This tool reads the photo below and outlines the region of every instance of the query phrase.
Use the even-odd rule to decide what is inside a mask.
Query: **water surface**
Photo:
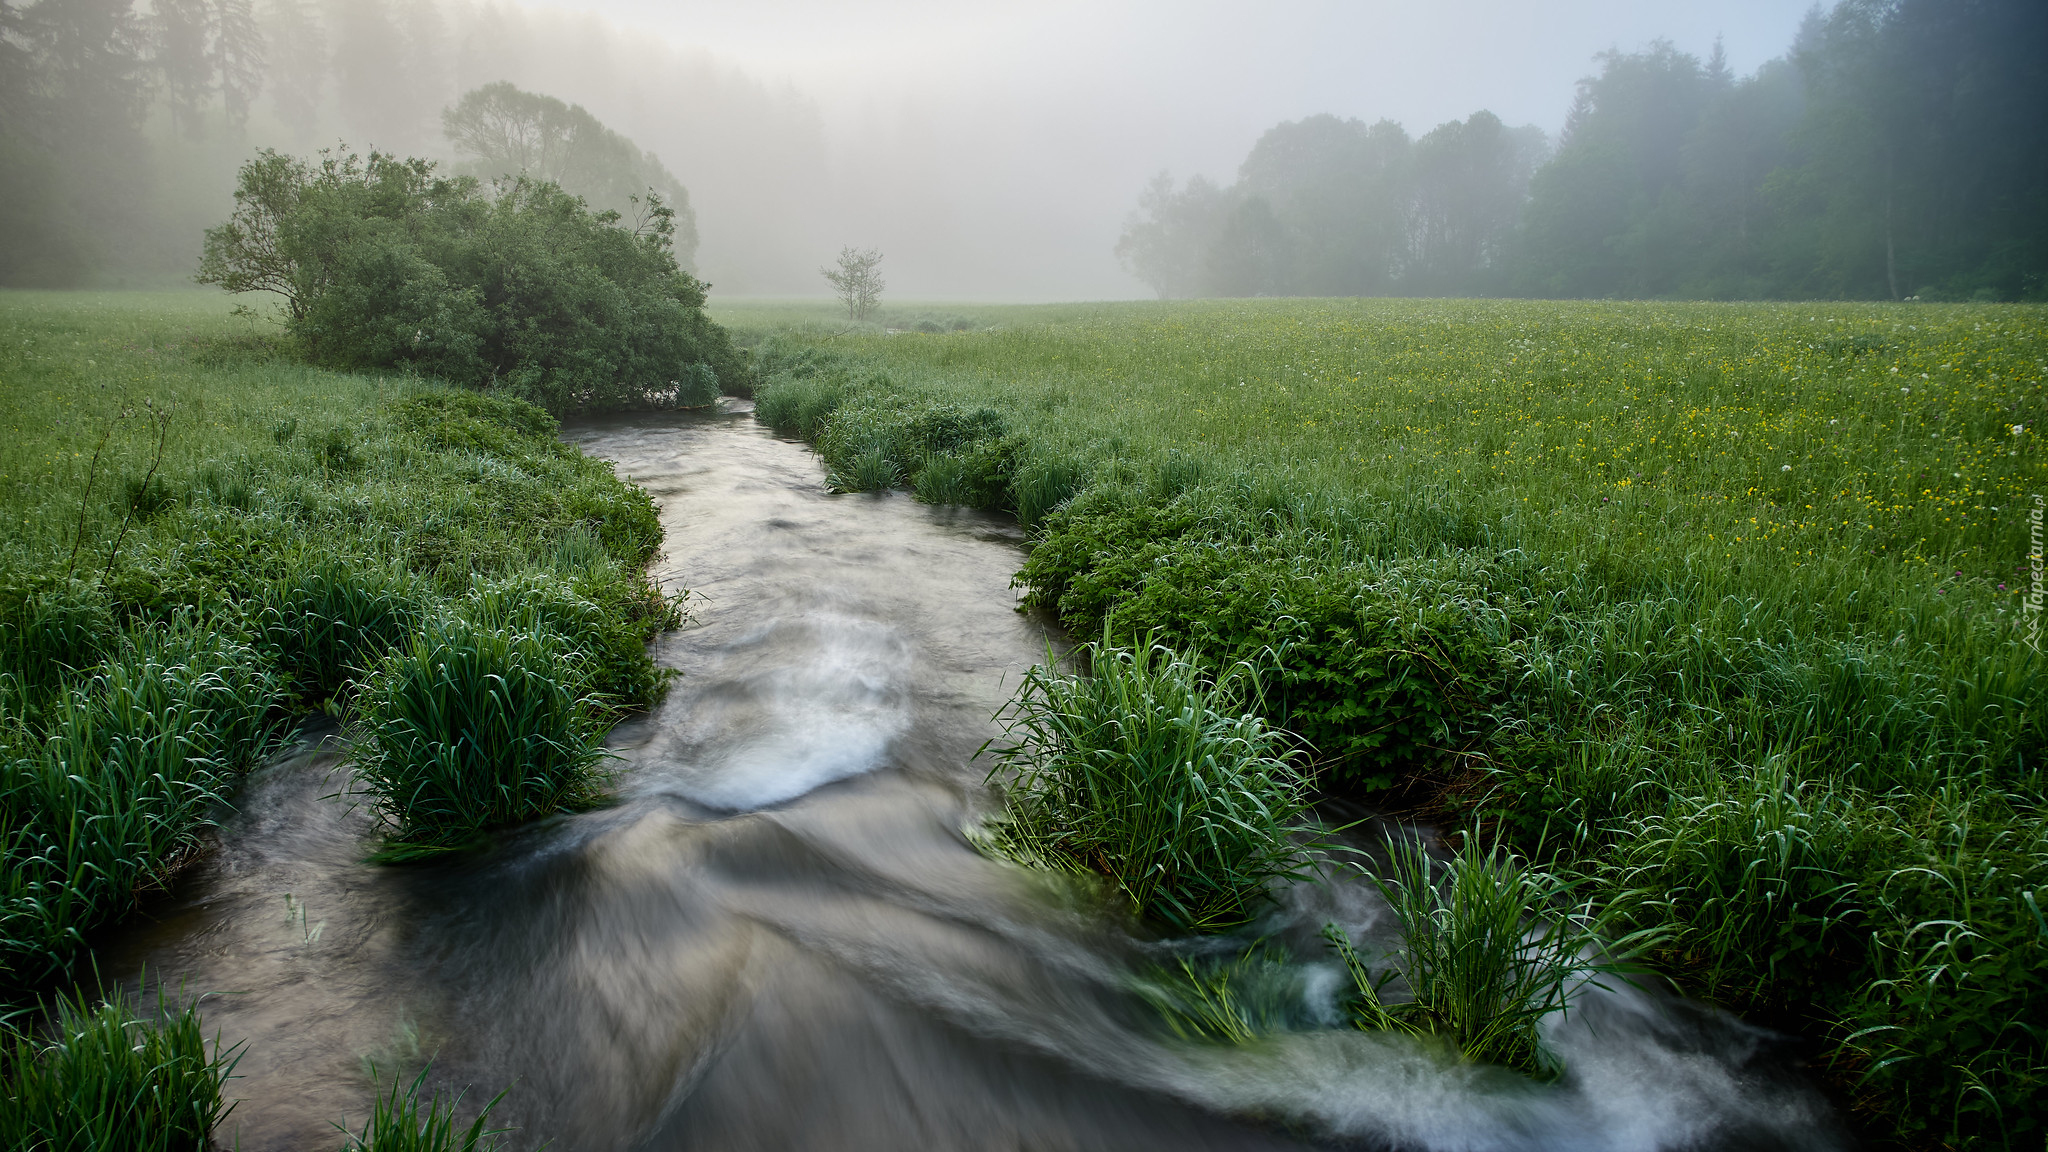
[[[512,1085],[497,1117],[518,1126],[515,1147],[550,1139],[555,1149],[1274,1149],[1292,1147],[1562,1148],[1814,1147],[1835,1143],[1831,1119],[1762,1033],[1635,989],[1592,994],[1552,1034],[1573,1071],[1545,1087],[1420,1046],[1335,1026],[1339,969],[1313,943],[1322,923],[1341,922],[1366,949],[1388,944],[1385,909],[1356,881],[1291,891],[1261,929],[1299,949],[1297,1030],[1244,1049],[1179,1041],[1129,991],[1130,974],[1182,945],[1135,939],[1045,882],[974,852],[963,833],[986,802],[974,756],[1022,671],[1045,656],[1046,625],[1015,610],[1021,533],[1005,518],[920,506],[903,494],[831,496],[806,449],[765,432],[739,407],[714,417],[582,425],[570,436],[655,494],[668,536],[657,575],[692,592],[693,624],[657,643],[656,658],[684,673],[661,708],[616,730],[618,804],[520,831],[485,857],[457,865],[381,869],[360,863],[372,835],[367,813],[349,807],[332,745],[313,741],[253,775],[224,826],[220,850],[111,953],[114,968],[204,993],[207,1027],[246,1044],[227,1139],[252,1150],[333,1146],[335,1119],[359,1124],[373,1091],[368,1068],[409,1074],[434,1058],[433,1084],[468,1089],[471,1106]]]

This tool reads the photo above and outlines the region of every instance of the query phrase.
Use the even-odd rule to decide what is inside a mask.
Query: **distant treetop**
[[[640,150],[631,139],[606,127],[584,108],[501,81],[471,90],[441,114],[444,133],[457,150],[472,158],[463,170],[482,179],[523,176],[556,183],[594,208],[634,218],[651,191],[675,211],[674,251],[681,266],[692,269],[698,238],[687,190],[653,153]]]

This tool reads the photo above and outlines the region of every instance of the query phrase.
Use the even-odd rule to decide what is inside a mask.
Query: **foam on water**
[[[831,610],[806,615],[769,621],[726,646],[699,676],[717,687],[694,695],[686,736],[696,760],[642,780],[642,788],[666,788],[713,808],[741,811],[782,803],[821,786],[878,768],[909,720],[910,648],[896,628]]]

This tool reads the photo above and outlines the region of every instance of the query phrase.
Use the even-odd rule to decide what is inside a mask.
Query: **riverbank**
[[[2048,347],[2037,307],[1276,301],[971,309],[977,330],[924,333],[771,318],[748,335],[742,309],[726,315],[760,350],[762,419],[814,441],[839,488],[910,487],[924,499],[1014,510],[1035,532],[1019,581],[1077,635],[1157,636],[1221,662],[1281,647],[1271,717],[1315,743],[1326,787],[1424,810],[1510,842],[1603,891],[1641,926],[1673,929],[1658,966],[1689,993],[1823,1041],[1826,1072],[1886,1138],[1921,1147],[1976,1140],[2025,1145],[2048,1061],[2030,1022],[2048,1010],[2048,938],[2036,895],[2048,880],[2042,658],[2027,641],[2030,495],[2047,487],[2033,421],[2048,410]]]
[[[556,422],[540,409],[417,381],[319,372],[283,358],[269,326],[234,315],[220,298],[198,293],[4,293],[0,301],[0,516],[9,525],[0,553],[0,961],[0,995],[9,1009],[28,1007],[92,972],[86,943],[205,853],[217,801],[231,799],[242,775],[312,713],[356,720],[356,685],[374,674],[395,685],[377,718],[404,705],[404,649],[422,629],[441,637],[437,660],[458,644],[508,646],[538,693],[559,695],[562,724],[591,725],[653,704],[665,685],[644,644],[676,619],[679,605],[645,575],[662,539],[652,499],[556,436]],[[420,838],[418,797],[370,796],[393,838]],[[493,831],[464,824],[435,843]]]

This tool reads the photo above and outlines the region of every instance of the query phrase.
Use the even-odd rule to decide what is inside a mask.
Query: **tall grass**
[[[1389,842],[1389,867],[1371,879],[1391,907],[1401,927],[1401,944],[1377,976],[1334,925],[1325,934],[1343,959],[1354,983],[1354,1020],[1362,1029],[1387,1029],[1443,1038],[1469,1059],[1502,1064],[1532,1073],[1556,1073],[1562,1066],[1544,1046],[1538,1025],[1546,1016],[1565,1012],[1586,983],[1627,973],[1627,959],[1663,934],[1657,927],[1608,938],[1615,910],[1599,906],[1589,884],[1540,870],[1506,852],[1482,850],[1469,840],[1451,860],[1439,861],[1418,844]]]
[[[203,850],[208,815],[283,727],[318,704],[338,709],[363,674],[409,643],[427,618],[525,603],[514,628],[545,633],[574,667],[546,666],[591,724],[592,684],[608,695],[605,716],[654,702],[666,681],[643,646],[680,611],[643,573],[662,537],[652,498],[557,438],[555,420],[534,407],[418,381],[327,373],[276,360],[274,344],[216,299],[195,294],[0,294],[0,620],[0,1007],[18,1005],[73,975],[93,931],[118,919]],[[550,811],[574,788],[543,780],[540,798],[487,812]]]
[[[220,621],[183,617],[168,625],[126,637],[108,662],[53,700],[40,727],[19,723],[0,735],[0,844],[8,864],[0,880],[0,988],[13,996],[70,972],[89,931],[127,912],[141,890],[163,883],[169,872],[198,847],[211,807],[240,772],[265,752],[275,731],[268,710],[278,694],[278,679],[253,648],[220,631]]]
[[[942,336],[791,335],[761,344],[765,401],[802,373],[821,402],[811,418],[822,451],[846,414],[994,408],[1015,444],[1006,503],[1035,531],[1022,583],[1073,631],[1157,636],[1217,667],[1261,647],[1284,648],[1263,715],[1313,742],[1330,785],[1398,788],[1401,801],[1506,837],[1551,875],[1584,877],[1588,898],[1630,905],[1630,925],[1677,924],[1654,958],[1684,989],[1825,1039],[1824,1067],[1884,1131],[1907,1141],[2036,1145],[2032,1101],[2048,1082],[2048,941],[2032,909],[2048,880],[2041,811],[2048,747],[2044,657],[2027,641],[2031,498],[2048,487],[2039,434],[2048,405],[2048,325],[2039,306],[1607,304],[1480,301],[1220,301],[981,309],[991,328]]]
[[[1008,711],[1007,744],[992,748],[997,761],[988,778],[1002,787],[1008,807],[990,831],[1007,850],[1030,861],[1100,876],[1137,916],[1176,931],[1215,931],[1243,923],[1258,910],[1273,883],[1307,874],[1305,850],[1291,838],[1308,830],[1308,786],[1287,736],[1262,722],[1247,703],[1251,670],[1240,666],[1215,677],[1180,655],[1159,646],[1125,650],[1105,643],[1088,649],[1086,675],[1062,674],[1050,663],[1030,669]]]
[[[312,701],[326,700],[361,675],[417,628],[433,596],[420,579],[400,564],[363,564],[342,556],[315,554],[271,585],[263,599],[261,621],[265,638],[278,651],[280,663],[298,692]]]
[[[456,617],[431,620],[409,643],[383,661],[369,677],[354,704],[358,722],[351,760],[359,785],[372,796],[392,835],[384,856],[395,859],[453,849],[475,843],[481,833],[563,810],[590,806],[599,797],[602,727],[584,675],[553,633],[479,625]]]
[[[361,1129],[353,1132],[338,1123],[346,1138],[339,1152],[491,1152],[501,1146],[506,1129],[487,1129],[488,1117],[507,1094],[503,1091],[486,1103],[467,1127],[456,1126],[461,1093],[449,1100],[436,1092],[423,1103],[420,1095],[432,1065],[427,1066],[409,1083],[397,1078],[379,1099]]]
[[[0,1052],[0,1147],[38,1152],[208,1152],[213,1130],[233,1107],[223,1100],[223,1090],[239,1059],[239,1046],[226,1049],[205,1040],[195,1004],[172,1010],[159,998],[154,1016],[142,1016],[125,995],[114,995],[93,1006],[81,994],[57,997],[47,1037],[18,1033]]]

